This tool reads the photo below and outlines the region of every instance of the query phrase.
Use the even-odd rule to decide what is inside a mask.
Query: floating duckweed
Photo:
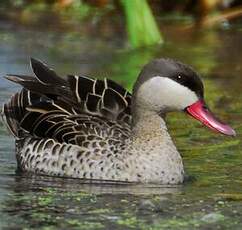
[[[42,206],[46,206],[52,203],[53,202],[53,198],[49,196],[47,197],[39,197],[38,200],[38,205]]]
[[[242,194],[238,193],[219,193],[221,194],[216,194],[216,196],[220,197],[225,200],[230,201],[242,201]]]
[[[94,210],[88,211],[88,214],[99,214],[110,213],[112,212],[108,209],[102,208],[98,209],[96,209]]]
[[[127,217],[129,218],[119,219],[117,222],[117,224],[132,228],[136,227],[137,226],[139,222],[136,217]]]
[[[79,230],[85,230],[96,229],[100,229],[104,228],[104,225],[100,223],[96,222],[85,221],[83,222],[77,219],[69,219],[71,220],[67,220],[67,223],[72,226],[74,227],[74,226],[78,227]]]

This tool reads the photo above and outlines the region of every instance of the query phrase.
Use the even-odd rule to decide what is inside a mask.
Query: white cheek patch
[[[198,99],[197,95],[192,91],[188,88],[180,84],[175,81],[165,77],[161,77],[157,76],[152,78],[144,83],[140,88],[138,92],[138,96],[140,99],[141,97],[144,102],[149,104],[152,106],[157,107],[157,109],[162,109],[160,108],[175,110],[182,110],[186,108],[188,106],[196,102]]]

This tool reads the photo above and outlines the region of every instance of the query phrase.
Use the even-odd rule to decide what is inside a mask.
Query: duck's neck
[[[159,115],[155,112],[136,107],[134,111],[133,112],[132,131],[135,138],[143,138],[141,139],[147,138],[147,141],[153,139],[153,138],[158,139],[159,139],[163,142],[164,141],[171,141],[170,135],[169,135],[165,121],[165,115],[161,116]]]
[[[133,171],[134,177],[138,175],[137,181],[139,179],[143,181],[152,182],[164,183],[165,184],[171,183],[175,184],[183,182],[183,167],[182,160],[167,130],[164,118],[156,113],[151,111],[143,110],[136,107],[134,113],[132,130],[133,134],[131,140],[130,156],[126,159],[130,162],[133,162]]]

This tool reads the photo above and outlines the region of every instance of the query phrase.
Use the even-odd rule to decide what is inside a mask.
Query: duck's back
[[[18,163],[18,167],[21,171],[32,172],[51,175],[68,176],[81,178],[110,179],[114,179],[118,170],[112,170],[113,167],[117,168],[119,163],[117,159],[123,159],[118,155],[123,154],[126,142],[130,139],[130,127],[131,117],[130,110],[131,96],[124,88],[112,81],[106,79],[102,80],[92,79],[82,76],[68,76],[66,80],[58,77],[55,72],[39,61],[32,59],[31,62],[35,77],[14,75],[6,77],[10,80],[22,85],[23,89],[12,97],[9,103],[4,105],[2,112],[7,125],[16,139],[16,152]]]

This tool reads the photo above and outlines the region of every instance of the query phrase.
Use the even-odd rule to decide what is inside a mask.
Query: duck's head
[[[151,111],[160,115],[164,115],[168,112],[175,111],[184,111],[211,129],[226,135],[234,136],[235,132],[231,127],[223,123],[216,118],[208,108],[204,100],[204,89],[202,81],[196,72],[190,67],[182,63],[169,59],[156,59],[145,65],[143,68],[134,87],[133,95],[134,97],[134,106],[142,111]]]

